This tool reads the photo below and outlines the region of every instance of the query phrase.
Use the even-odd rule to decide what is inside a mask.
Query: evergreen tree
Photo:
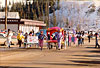
[[[39,1],[37,0],[36,3],[37,8],[38,20],[40,20],[40,10]]]
[[[56,26],[56,17],[55,12],[58,8],[59,10],[59,0],[57,0],[57,3],[58,7],[54,7],[55,3],[56,4],[54,0],[49,0],[51,1],[47,0],[33,0],[33,3],[32,4],[29,2],[29,5],[27,1],[28,1],[30,0],[27,0],[26,3],[24,6],[22,3],[13,3],[13,4],[10,11],[15,12],[19,12],[20,17],[26,19],[40,20],[44,21],[43,20],[44,20],[45,24],[46,23],[48,28],[49,24],[49,14],[52,13],[53,13],[54,21],[54,26]],[[49,7],[50,5],[50,9]]]

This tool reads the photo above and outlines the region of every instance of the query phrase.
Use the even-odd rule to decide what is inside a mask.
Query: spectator
[[[98,33],[95,33],[96,44],[95,47],[96,49],[97,47],[100,48],[100,45],[98,43]]]
[[[65,49],[66,49],[67,37],[66,31],[64,31],[64,43]]]
[[[71,40],[75,45],[75,38],[74,34],[72,34]]]
[[[89,33],[88,38],[89,43],[90,43],[90,39],[91,37]]]

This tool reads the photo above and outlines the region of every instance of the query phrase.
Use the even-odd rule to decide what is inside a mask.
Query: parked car
[[[6,32],[0,32],[0,36],[2,37],[6,37]]]

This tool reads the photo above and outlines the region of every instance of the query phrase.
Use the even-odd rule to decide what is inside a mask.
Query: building
[[[39,30],[45,28],[46,27],[46,23],[45,25],[43,21],[30,20],[26,19],[22,19],[19,21],[22,21],[20,22],[24,24],[20,24],[19,29],[20,30],[21,30],[25,33],[31,31],[33,29],[35,33],[39,32]]]
[[[26,19],[20,19],[19,14],[18,12],[8,12],[7,21],[8,25],[7,23],[7,29],[11,29],[13,31],[17,32],[18,30],[22,30],[24,33],[29,32],[33,29],[35,32],[36,33],[40,30],[38,29],[42,29],[45,28],[46,24],[45,25],[43,21],[30,20]],[[5,12],[0,12],[0,29],[3,30],[5,26]]]

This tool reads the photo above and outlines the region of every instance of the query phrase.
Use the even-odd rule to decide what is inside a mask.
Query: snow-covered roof
[[[7,18],[18,19],[20,19],[19,13],[17,12],[8,12],[7,14]],[[5,18],[5,12],[0,12],[0,18]]]
[[[21,19],[21,21],[23,21],[25,25],[38,26],[46,26],[46,25],[43,21],[31,20],[25,19]]]

